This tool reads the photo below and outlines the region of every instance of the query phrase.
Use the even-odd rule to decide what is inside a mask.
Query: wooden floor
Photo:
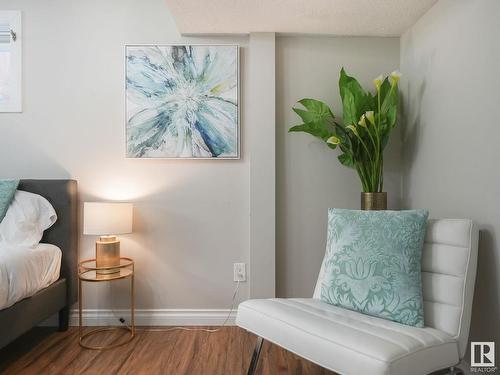
[[[135,339],[127,345],[105,351],[96,351],[83,349],[78,345],[77,328],[73,327],[66,332],[58,332],[51,328],[36,328],[31,331],[0,351],[0,374],[162,374],[175,375],[179,374],[198,375],[238,375],[246,373],[255,342],[255,336],[237,327],[227,327],[216,333],[180,331],[161,332],[138,331]],[[286,374],[301,375],[329,375],[334,374],[265,341],[261,354],[257,374],[264,375]],[[118,332],[112,332],[89,338],[88,343],[95,344],[107,343],[119,339],[122,334]]]

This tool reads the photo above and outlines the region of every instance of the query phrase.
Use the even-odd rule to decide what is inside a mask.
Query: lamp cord
[[[231,303],[230,310],[221,326],[215,329],[203,328],[196,328],[190,327],[178,326],[167,328],[136,328],[135,331],[159,332],[165,332],[177,330],[192,331],[199,331],[211,333],[215,333],[219,331],[226,326],[226,324],[234,311],[234,307],[238,293],[240,284],[240,281],[237,281],[237,284],[233,293]],[[131,327],[125,324],[122,324],[126,327],[130,329]]]

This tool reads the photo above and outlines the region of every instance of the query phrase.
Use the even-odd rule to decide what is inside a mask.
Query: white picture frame
[[[239,64],[240,62],[239,45],[233,44],[198,44],[129,44],[125,45],[125,115],[126,119],[125,130],[125,157],[129,159],[173,159],[180,160],[193,159],[198,160],[202,159],[217,160],[238,160],[241,158],[240,151],[241,146],[240,115],[240,68]],[[202,48],[230,48],[234,49],[235,65],[235,80],[236,86],[234,92],[234,98],[236,106],[234,136],[235,136],[234,149],[234,154],[230,155],[206,156],[196,155],[169,155],[169,153],[153,155],[135,155],[130,153],[130,143],[129,124],[132,116],[131,105],[129,101],[129,91],[127,86],[131,79],[129,69],[128,62],[130,55],[130,50],[136,49],[159,48],[163,49],[168,48],[179,48],[179,47]]]
[[[22,112],[22,34],[21,11],[0,11],[0,36],[1,40],[0,45],[0,112]]]

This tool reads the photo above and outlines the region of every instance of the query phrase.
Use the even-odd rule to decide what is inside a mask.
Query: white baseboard
[[[135,326],[221,326],[228,317],[226,325],[235,325],[236,311],[232,311],[231,314],[229,309],[135,309]],[[84,326],[97,326],[120,325],[119,317],[123,317],[128,325],[130,322],[130,310],[90,309],[84,309],[82,316],[82,322]],[[69,325],[73,326],[78,326],[78,310],[74,308],[71,312]],[[57,326],[57,315],[55,315],[40,324],[42,326]]]

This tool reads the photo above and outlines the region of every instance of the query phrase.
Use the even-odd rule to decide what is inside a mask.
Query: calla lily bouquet
[[[397,117],[399,97],[398,83],[401,75],[397,70],[386,77],[380,76],[374,79],[375,93],[365,91],[355,78],[348,76],[343,67],[340,72],[339,86],[343,107],[343,119],[342,123],[337,122],[333,111],[323,102],[313,99],[303,99],[299,101],[303,108],[293,108],[294,112],[303,120],[303,124],[298,125],[289,129],[290,132],[305,132],[322,139],[332,149],[340,148],[341,153],[338,158],[341,164],[355,169],[360,177],[364,192],[383,192],[383,151],[388,142],[390,134],[397,124]]]

